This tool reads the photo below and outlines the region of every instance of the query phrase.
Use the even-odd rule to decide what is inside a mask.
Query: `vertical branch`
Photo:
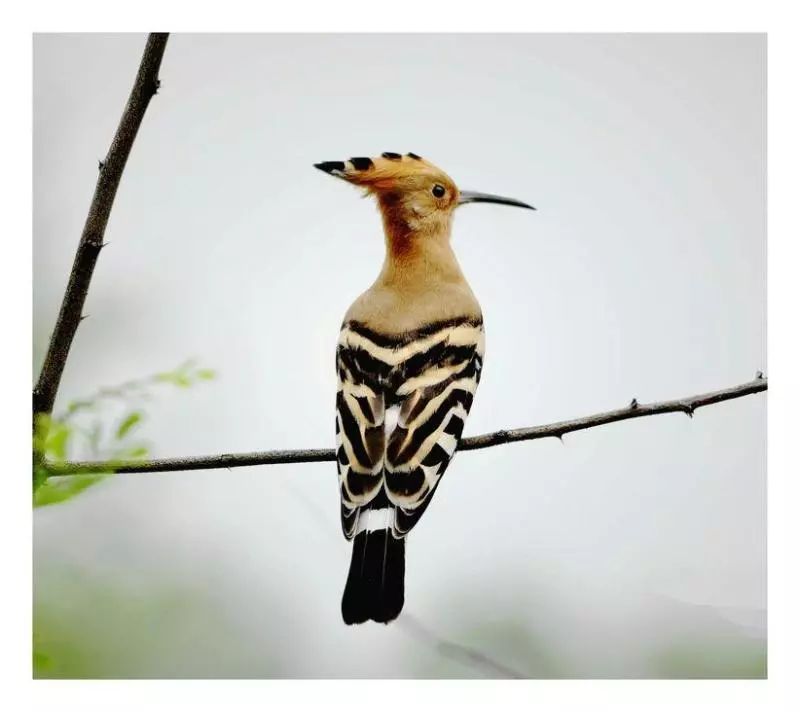
[[[33,414],[49,414],[52,410],[65,365],[76,330],[82,318],[82,311],[98,256],[104,244],[104,234],[115,197],[128,157],[150,100],[159,88],[158,74],[168,37],[167,33],[151,33],[148,39],[131,93],[105,160],[100,162],[98,180],[74,261],[68,283],[39,377],[33,392]]]

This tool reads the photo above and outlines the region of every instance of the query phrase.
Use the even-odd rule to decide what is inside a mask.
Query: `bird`
[[[353,302],[343,318],[336,349],[336,444],[341,526],[346,539],[352,541],[351,561],[341,602],[342,621],[349,625],[373,621],[387,624],[399,616],[405,601],[405,549],[407,536],[425,512],[457,448],[481,376],[485,345],[482,311],[451,246],[451,230],[455,209],[469,203],[492,203],[536,210],[526,202],[487,193],[461,190],[445,172],[417,154],[386,152],[377,157],[356,157],[343,161],[325,161],[314,164],[317,169],[350,183],[376,199],[382,219],[386,254],[377,280]]]

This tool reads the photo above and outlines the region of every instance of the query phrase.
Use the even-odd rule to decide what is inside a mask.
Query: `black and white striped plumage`
[[[355,539],[350,570],[342,603],[343,618],[349,624],[371,619],[385,623],[397,617],[403,604],[404,546],[406,536],[429,505],[438,484],[456,450],[480,378],[484,348],[483,326],[480,318],[466,317],[435,323],[393,337],[376,333],[356,322],[344,323],[337,348],[337,456],[341,494],[341,520],[345,537]]]

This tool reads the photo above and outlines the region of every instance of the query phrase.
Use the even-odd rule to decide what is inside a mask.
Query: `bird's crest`
[[[325,161],[314,165],[318,169],[356,185],[366,188],[369,192],[393,189],[414,183],[416,179],[441,179],[453,183],[442,170],[415,153],[403,153],[385,152],[377,157],[353,157],[345,161]]]

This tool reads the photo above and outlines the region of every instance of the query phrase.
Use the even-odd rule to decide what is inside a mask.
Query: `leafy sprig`
[[[216,377],[216,372],[207,368],[199,368],[194,360],[187,360],[174,370],[159,372],[144,378],[127,381],[117,386],[102,388],[90,396],[70,401],[63,413],[56,416],[38,415],[34,424],[33,447],[35,455],[33,469],[33,506],[37,507],[64,502],[114,473],[114,461],[146,460],[150,451],[150,443],[137,437],[137,431],[148,416],[142,404],[152,399],[154,390],[165,385],[185,389]],[[66,462],[77,449],[89,450],[92,459],[110,461],[109,472],[101,474],[80,474],[67,478],[50,478],[50,465]],[[111,424],[102,409],[112,403],[123,406],[122,415]]]

